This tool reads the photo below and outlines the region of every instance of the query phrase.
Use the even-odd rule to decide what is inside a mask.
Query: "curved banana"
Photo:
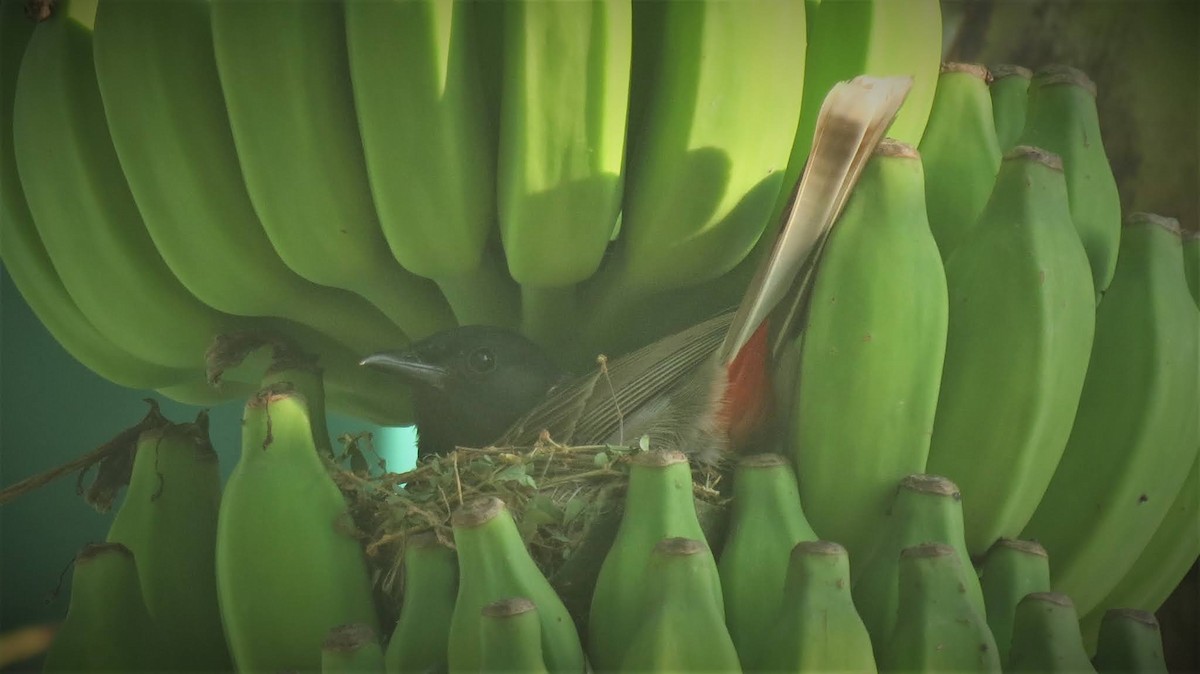
[[[919,146],[925,178],[926,203],[930,227],[944,262],[972,234],[992,192],[1001,163],[1001,149],[997,141],[988,86],[992,76],[984,66],[974,64],[944,63],[941,69],[929,118]]]
[[[499,600],[486,605],[481,610],[481,672],[521,672],[531,674],[546,674],[547,670],[542,653],[541,625],[535,604],[527,599],[518,597]]]
[[[181,370],[152,363],[131,353],[99,332],[72,299],[48,255],[34,224],[17,171],[11,122],[19,68],[27,44],[36,24],[24,14],[25,3],[19,0],[5,0],[0,6],[0,119],[4,120],[0,127],[0,252],[5,268],[25,301],[54,338],[71,356],[105,379],[130,388],[159,388],[192,379],[202,381],[197,370]]]
[[[222,0],[211,2],[212,42],[233,138],[250,198],[266,233],[283,261],[301,276],[317,283],[353,291],[372,303],[412,337],[452,323],[449,308],[433,283],[405,271],[389,252],[374,208],[350,86],[342,5],[331,1],[269,3]]]
[[[265,389],[245,404],[241,457],[227,481],[218,518],[216,564],[219,605],[231,654],[238,670],[272,672],[289,669],[317,671],[321,664],[321,646],[330,630],[341,624],[360,623],[376,628],[377,621],[368,571],[343,495],[330,476],[314,444],[306,399],[294,392],[279,392]]]
[[[1200,434],[1195,415],[1200,364],[1200,316],[1185,284],[1178,222],[1149,214],[1132,214],[1122,232],[1120,261],[1111,285],[1097,311],[1095,339],[1081,400],[1068,444],[1047,491],[1022,536],[1040,541],[1054,561],[1051,571],[1054,588],[1071,596],[1084,616],[1098,605],[1132,566],[1175,500],[1200,447]]]
[[[805,518],[794,472],[785,458],[777,454],[758,454],[745,457],[737,464],[730,522],[718,564],[728,628],[739,654],[765,653],[770,630],[782,605],[785,583],[789,570],[789,556],[800,541],[814,541],[818,538]]]
[[[947,322],[947,289],[941,261],[926,218],[923,176],[919,154],[910,146],[885,139],[867,165],[825,247],[815,279],[800,359],[796,405],[791,412],[789,449],[797,471],[805,513],[819,536],[845,545],[854,560],[863,557],[875,535],[899,480],[925,469],[942,370]]]
[[[374,628],[369,625],[359,623],[342,625],[331,629],[321,647],[321,674],[381,674],[385,671],[383,652]]]
[[[961,588],[974,575],[969,566],[965,568],[954,548],[942,543],[923,543],[903,550],[899,556],[899,601],[895,618],[896,627],[885,643],[876,645],[879,671],[923,672],[934,671],[959,672],[1000,672],[1000,663],[994,639],[985,622],[984,615]]]
[[[970,554],[983,555],[999,537],[1016,538],[1034,512],[1053,475],[1068,439],[1086,376],[1095,323],[1095,299],[1088,260],[1071,222],[1061,163],[1057,157],[1036,148],[1018,146],[1006,154],[990,198],[976,228],[967,233],[945,266],[950,305],[947,344],[940,394],[926,470],[952,479],[962,489],[967,544]]]
[[[206,304],[233,315],[285,317],[314,328],[360,353],[406,341],[404,334],[372,305],[351,293],[320,286],[301,278],[284,264],[263,231],[243,181],[216,69],[207,1],[183,0],[176,2],[102,2],[97,10],[93,47],[97,79],[113,144],[141,215],[159,253],[187,289]],[[427,332],[446,326],[430,315],[425,324],[409,323],[406,328]]]
[[[1065,66],[1050,66],[1037,72],[1030,83],[1025,125],[1019,139],[1019,143],[1043,148],[1060,156],[1063,161],[1072,218],[1089,258],[1097,301],[1110,285],[1116,265],[1121,231],[1121,206],[1114,177],[1103,147],[1095,100],[1096,86],[1082,71]]]
[[[223,671],[232,668],[218,605],[215,568],[216,530],[221,498],[218,457],[209,440],[207,415],[202,413],[194,423],[172,424],[146,431],[138,438],[129,485],[121,506],[108,532],[107,542],[124,544],[135,556],[142,593],[148,610],[159,631],[164,648],[163,669],[171,671]]]
[[[435,281],[461,324],[485,323],[514,324],[519,311],[516,285],[504,270],[496,234],[496,155],[498,110],[491,89],[498,85],[500,52],[496,44],[503,8],[497,4],[439,0],[357,0],[345,3],[346,48],[354,103],[370,186],[383,233],[394,256],[406,270]]]
[[[419,674],[430,671],[441,671],[446,668],[449,631],[457,593],[457,569],[454,551],[442,544],[433,533],[427,532],[406,538],[404,558],[404,595],[397,622],[387,646],[385,657],[388,674]]]
[[[1000,538],[986,553],[980,571],[980,583],[984,598],[987,622],[999,648],[1001,664],[1007,669],[1008,657],[1012,638],[1014,617],[1018,603],[1027,595],[1034,592],[1050,592],[1049,562],[1045,549],[1034,541]]]
[[[1024,129],[1025,124],[1028,95],[1032,74],[1030,70],[1022,66],[1002,64],[990,66],[993,79],[990,88],[995,131],[1001,152],[1005,152],[1016,144]]]
[[[522,0],[504,4],[503,64],[497,190],[500,231],[510,274],[522,287],[523,331],[550,345],[564,340],[577,327],[564,317],[578,314],[575,285],[587,279],[598,269],[612,237],[621,207],[626,128],[631,66],[633,9],[631,0],[589,0],[585,2],[549,3],[538,0]]]
[[[1097,672],[1126,672],[1165,673],[1167,669],[1164,659],[1163,646],[1159,624],[1152,612],[1127,609],[1114,609],[1105,612],[1100,629],[1099,643],[1093,662]]]
[[[1005,671],[1020,672],[1059,672],[1072,674],[1095,671],[1084,648],[1077,615],[1073,603],[1067,595],[1049,592],[1034,592],[1021,599],[1016,608],[1013,621],[1012,641]]]

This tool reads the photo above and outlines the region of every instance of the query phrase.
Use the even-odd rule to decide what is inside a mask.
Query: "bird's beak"
[[[424,362],[415,353],[403,351],[381,352],[369,355],[362,359],[358,364],[387,372],[395,373],[407,381],[439,389],[444,387],[448,374],[447,369],[441,366]]]

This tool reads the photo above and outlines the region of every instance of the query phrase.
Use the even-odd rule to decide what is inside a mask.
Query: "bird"
[[[362,365],[394,374],[411,386],[418,434],[418,456],[447,453],[457,447],[530,446],[543,437],[571,445],[625,445],[645,438],[654,449],[679,450],[704,463],[714,463],[754,445],[770,429],[772,383],[770,364],[778,361],[798,329],[821,248],[864,167],[911,89],[911,77],[859,77],[835,85],[822,103],[806,168],[793,189],[776,237],[737,307],[723,312],[609,362],[601,356],[595,370],[577,377],[565,372],[535,343],[513,330],[493,326],[465,325],[433,334],[402,349],[373,353],[361,359]]]

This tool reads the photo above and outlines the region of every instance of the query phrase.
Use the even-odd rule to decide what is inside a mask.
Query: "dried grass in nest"
[[[381,459],[376,463],[378,470],[369,470],[370,434],[341,437],[344,450],[337,463],[351,466],[332,465],[333,477],[348,499],[354,522],[364,541],[368,558],[373,568],[377,591],[397,601],[402,593],[402,562],[406,537],[432,531],[445,546],[454,547],[450,516],[460,505],[480,496],[496,496],[506,503],[531,554],[543,573],[552,580],[589,535],[589,526],[621,507],[630,457],[648,449],[644,444],[632,447],[604,445],[570,446],[558,444],[545,435],[532,447],[460,448],[446,455],[425,457],[415,469],[402,473],[388,472]],[[720,507],[728,500],[720,492],[721,473],[718,469],[693,467],[694,493],[698,501]]]

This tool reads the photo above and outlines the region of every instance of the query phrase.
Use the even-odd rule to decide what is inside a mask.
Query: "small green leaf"
[[[643,451],[650,451],[650,440],[648,435],[644,435],[639,438],[638,444],[639,448]]]
[[[605,452],[598,452],[594,457],[593,462],[596,467],[601,468],[605,467],[609,464],[610,460],[608,454]]]

